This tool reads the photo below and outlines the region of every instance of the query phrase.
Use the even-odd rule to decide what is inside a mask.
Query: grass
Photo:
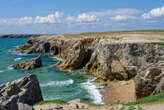
[[[150,104],[163,103],[164,101],[164,93],[160,93],[155,95],[150,96],[140,99],[138,99],[138,100],[134,102],[130,102],[127,104],[126,105],[130,106],[131,105],[144,104]]]
[[[67,104],[67,102],[62,100],[49,100],[45,101],[42,101],[35,104],[35,105],[39,105],[51,103],[63,104]]]
[[[151,42],[149,43],[145,43],[148,44],[159,45],[163,45],[164,47],[164,42]]]
[[[110,35],[115,34],[130,33],[142,33],[140,34],[148,33],[152,33],[156,34],[160,33],[164,33],[164,30],[129,30],[125,31],[114,31],[100,32],[88,32],[82,33],[68,34],[64,34],[65,37],[75,37],[90,36],[95,36]]]

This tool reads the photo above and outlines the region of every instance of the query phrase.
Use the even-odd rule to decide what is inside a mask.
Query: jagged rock
[[[154,64],[155,65],[151,65],[147,67],[144,71],[142,71],[138,74],[137,75],[135,78],[134,83],[135,81],[135,85],[136,97],[139,98],[145,97],[153,94],[159,93],[164,91],[163,82],[164,84],[164,65]]]
[[[41,67],[42,65],[41,57],[40,56],[35,58],[34,58],[28,61],[24,61],[18,64],[13,65],[12,67],[16,69],[23,69],[28,70]]]
[[[10,83],[5,84],[0,86],[0,95],[1,93],[0,100],[0,110],[32,110],[32,109],[31,105],[35,104],[35,103],[43,100],[40,87],[36,75],[30,75],[30,76],[19,79],[14,81]]]
[[[90,71],[96,75],[99,79],[108,80],[128,80],[134,77],[139,71],[139,70],[143,68],[143,66],[147,66],[151,64],[152,63],[154,64],[164,60],[164,46],[160,45],[155,45],[150,43],[140,42],[126,42],[114,41],[105,37],[89,37],[85,36],[76,38],[77,37],[66,37],[63,35],[51,35],[47,36],[43,35],[38,37],[32,38],[28,41],[24,45],[19,47],[18,50],[23,53],[51,52],[51,55],[58,55],[61,59],[62,57],[63,61],[59,66],[62,70],[79,69],[83,68],[86,71]]]

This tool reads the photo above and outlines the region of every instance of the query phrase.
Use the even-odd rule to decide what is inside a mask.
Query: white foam
[[[14,61],[18,61],[22,59],[23,58],[15,58]]]
[[[7,67],[7,70],[11,70],[14,69],[11,65]]]
[[[55,56],[52,58],[56,58],[55,59],[62,62],[64,60],[61,58],[59,58]]]
[[[93,101],[93,103],[98,104],[103,104],[103,99],[102,95],[101,95],[99,90],[98,89],[98,88],[94,82],[92,81],[94,80],[88,80],[87,82],[83,83],[82,82],[82,87],[87,90],[88,94],[89,92],[90,97]]]
[[[44,83],[40,84],[41,87],[54,86],[67,86],[74,83],[75,82],[71,79],[64,81],[51,81]]]
[[[5,72],[2,70],[0,70],[0,73]]]

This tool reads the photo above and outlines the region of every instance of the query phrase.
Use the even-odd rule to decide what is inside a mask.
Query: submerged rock
[[[31,106],[36,103],[43,100],[41,91],[38,80],[37,79],[36,75],[30,75],[30,76],[19,79],[14,81],[10,83],[5,83],[7,84],[0,85],[0,110],[32,110],[32,108]]]
[[[149,66],[143,71],[142,71],[138,74],[137,75],[135,78],[134,83],[135,81],[135,85],[136,97],[139,98],[145,97],[151,95],[159,93],[164,92],[164,65],[154,64]]]
[[[16,69],[21,69],[28,70],[41,67],[42,65],[41,57],[39,56],[37,57],[32,59],[28,61],[24,61],[18,64],[13,65],[12,67]]]

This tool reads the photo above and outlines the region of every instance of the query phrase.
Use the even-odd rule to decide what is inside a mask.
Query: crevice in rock
[[[49,44],[48,42],[44,44],[43,49],[44,47],[44,52],[49,52],[50,50],[50,42]]]
[[[87,49],[85,52],[85,56],[80,67],[81,68],[85,67],[88,62],[90,61],[93,51],[92,49]]]

